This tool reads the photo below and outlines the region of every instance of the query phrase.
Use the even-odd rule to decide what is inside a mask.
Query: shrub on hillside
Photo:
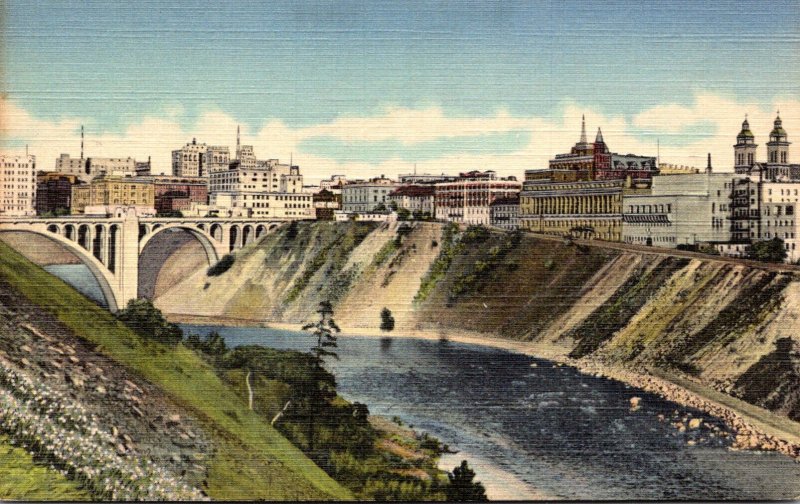
[[[388,308],[384,307],[381,311],[380,315],[381,319],[380,329],[387,332],[393,330],[395,325],[395,321],[390,310]]]
[[[143,299],[131,300],[126,308],[117,313],[117,318],[124,324],[141,336],[166,344],[173,346],[180,342],[183,336],[183,331],[175,324],[171,323],[166,320],[158,309],[154,307],[150,300]]]
[[[218,276],[226,272],[234,264],[235,260],[234,256],[230,254],[226,254],[215,264],[207,269],[207,276]]]
[[[759,261],[779,263],[784,261],[787,256],[784,241],[779,238],[772,238],[774,239],[754,242],[750,247],[748,253],[748,258]]]

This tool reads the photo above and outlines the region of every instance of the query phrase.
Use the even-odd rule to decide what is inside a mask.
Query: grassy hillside
[[[31,455],[21,448],[11,444],[7,436],[0,435],[0,500],[7,501],[13,500],[36,501],[52,500],[63,501],[90,500],[91,496],[78,483],[68,479],[59,472],[41,463],[36,463]]]
[[[267,423],[246,408],[246,404],[217,377],[213,370],[193,352],[181,346],[172,349],[143,340],[116,320],[113,316],[79,294],[70,287],[30,262],[3,243],[0,243],[0,278],[36,306],[44,308],[70,331],[96,346],[96,350],[107,355],[165,391],[179,404],[193,411],[205,423],[204,428],[213,434],[216,451],[209,465],[207,492],[212,498],[229,500],[334,499],[349,499],[351,495],[327,475]]]

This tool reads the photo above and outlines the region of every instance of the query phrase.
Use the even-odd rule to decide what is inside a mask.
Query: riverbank
[[[373,329],[344,327],[341,336],[351,336],[381,338],[402,337],[430,340],[442,340],[501,349],[551,361],[572,367],[585,374],[600,377],[606,377],[649,392],[681,405],[696,408],[722,420],[737,433],[732,449],[749,449],[779,452],[800,461],[800,424],[759,407],[748,404],[709,388],[684,376],[670,375],[658,370],[648,369],[646,373],[636,372],[614,364],[605,363],[591,356],[578,359],[567,357],[571,347],[538,342],[534,343],[504,339],[491,334],[448,329],[403,331],[402,336],[390,333],[379,334]],[[303,330],[300,324],[260,321],[240,318],[208,317],[180,314],[169,314],[167,318],[176,323],[225,325],[238,327],[253,326],[293,331]],[[674,425],[678,429],[688,426]]]

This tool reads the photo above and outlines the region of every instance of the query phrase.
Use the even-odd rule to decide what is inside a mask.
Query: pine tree
[[[449,484],[445,489],[447,501],[462,502],[481,502],[488,501],[484,486],[479,482],[474,481],[475,473],[468,465],[467,461],[463,460],[459,467],[454,468],[453,472],[448,474]]]

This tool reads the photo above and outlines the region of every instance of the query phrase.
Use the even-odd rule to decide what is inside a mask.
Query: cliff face
[[[688,375],[713,388],[800,420],[800,358],[796,349],[800,341],[800,281],[794,273],[774,271],[722,261],[678,257],[564,243],[520,235],[486,233],[479,230],[460,232],[430,223],[395,224],[317,223],[284,227],[237,254],[233,267],[221,276],[208,277],[203,267],[157,297],[156,304],[167,313],[230,317],[258,321],[302,323],[311,318],[319,300],[331,300],[341,327],[379,330],[381,308],[388,307],[396,320],[395,331],[469,331],[529,342],[564,356],[593,359],[637,370],[656,369]]]

